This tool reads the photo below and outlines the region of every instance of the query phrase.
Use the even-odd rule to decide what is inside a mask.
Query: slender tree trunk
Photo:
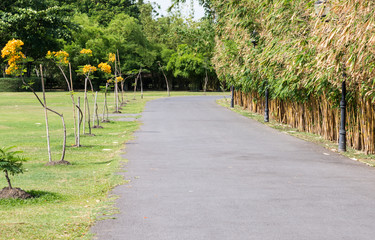
[[[48,118],[47,107],[45,93],[45,88],[44,83],[43,72],[42,65],[40,65],[41,77],[42,88],[43,94],[43,100],[44,106],[45,118],[46,126],[47,142],[48,152],[49,162],[52,162],[52,158],[51,151],[50,142],[49,129]]]
[[[134,95],[133,100],[137,99],[136,98],[136,93],[137,83],[139,75],[140,74],[138,74],[135,80],[134,89]]]
[[[205,69],[206,77],[205,76],[204,89],[204,95],[206,95],[207,86],[208,82],[208,78],[207,69]]]
[[[158,62],[159,66],[160,70],[161,69],[165,79],[166,83],[168,98],[170,95],[170,90],[168,80],[160,63],[161,62]]]
[[[141,75],[142,67],[140,70],[140,77],[141,91],[141,99],[143,99],[143,86],[142,77],[142,73]]]
[[[77,141],[76,128],[77,128],[76,123],[76,110],[75,112],[76,105],[73,93],[73,87],[72,76],[71,65],[69,62],[69,71],[70,79],[69,81],[63,69],[59,64],[58,66],[64,77],[66,81],[68,89],[69,90],[72,102],[73,110],[74,127],[75,145],[77,145]]]
[[[87,103],[86,105],[87,97],[87,76],[85,80],[84,93],[84,106],[83,121],[83,134],[85,134],[86,117],[86,109]]]
[[[87,116],[88,122],[87,120],[89,131],[89,133],[87,134],[91,135],[91,127],[90,114],[90,110],[88,100],[86,95],[85,99],[87,111]]]
[[[65,152],[66,138],[66,131],[65,122],[62,114],[59,113],[51,109],[44,105],[44,104],[35,91],[29,84],[25,82],[23,77],[21,74],[21,79],[24,85],[28,87],[32,91],[34,95],[37,99],[40,104],[41,104],[43,108],[45,108],[49,111],[54,113],[62,118],[63,122],[64,134],[63,154],[63,158],[65,156]],[[43,74],[41,71],[41,76],[43,76]]]
[[[124,82],[126,80],[121,81],[121,105],[124,105],[125,104],[124,99]]]
[[[107,97],[108,85],[110,84],[106,83],[105,93],[104,102],[103,112],[103,116],[102,120],[103,122],[108,121],[108,112]],[[105,113],[107,117],[106,119],[105,117]]]
[[[77,124],[78,128],[77,129],[77,142],[76,146],[79,147],[80,147],[80,132],[81,122],[80,107],[80,97],[78,97],[78,102],[77,111],[78,117],[77,121],[78,119]]]
[[[115,82],[114,97],[115,102],[114,100],[115,108],[115,113],[118,113],[119,112],[118,99],[118,86],[117,75],[118,77],[117,72],[117,56],[115,56],[115,80],[114,78]]]
[[[12,189],[14,188],[12,187],[10,179],[8,175],[8,171],[6,170],[4,170],[5,176],[8,183],[9,188]]]
[[[63,149],[61,159],[60,161],[63,161],[65,156],[66,146],[66,127],[64,117],[62,113],[60,116],[62,120],[63,130],[64,135],[63,140]]]
[[[98,93],[96,90],[95,94],[94,107],[95,107],[94,112],[93,122],[93,126],[99,127],[100,124],[99,123],[98,111],[97,98]],[[95,125],[95,120],[97,121],[97,125]]]
[[[76,110],[75,112],[76,105],[73,93],[74,90],[73,85],[72,77],[71,64],[69,63],[70,82],[70,93],[72,101],[73,107],[74,130],[75,144],[75,145],[79,145],[77,138],[77,127],[76,120],[77,122]]]

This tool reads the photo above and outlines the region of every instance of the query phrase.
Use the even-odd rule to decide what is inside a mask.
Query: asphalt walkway
[[[136,139],[127,144],[125,158],[129,160],[124,175],[131,182],[114,189],[113,193],[119,195],[117,205],[121,214],[114,215],[115,219],[108,219],[97,223],[92,229],[98,239],[141,240],[230,240],[252,239],[257,240],[356,240],[375,239],[375,170],[362,164],[328,151],[323,148],[277,131],[215,104],[216,97],[197,96],[158,99],[148,103],[141,119],[143,125],[136,135]]]

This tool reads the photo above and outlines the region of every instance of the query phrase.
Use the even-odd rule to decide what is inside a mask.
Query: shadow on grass
[[[58,203],[64,200],[62,195],[61,195],[57,193],[44,191],[35,190],[26,191],[26,192],[33,196],[31,197],[33,198],[25,199],[0,199],[0,207],[3,206],[12,206],[31,205],[36,205],[50,203]]]
[[[113,162],[113,160],[107,160],[109,161],[95,162],[94,162],[90,164],[101,165],[108,164]]]

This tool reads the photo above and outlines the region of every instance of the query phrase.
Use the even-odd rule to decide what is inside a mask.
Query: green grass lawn
[[[47,106],[57,111],[64,114],[67,127],[67,147],[65,160],[72,162],[71,166],[45,166],[48,160],[44,114],[44,110],[31,93],[0,93],[0,147],[16,146],[28,160],[24,165],[28,172],[11,178],[13,187],[18,187],[32,194],[35,198],[26,200],[0,200],[0,239],[89,239],[88,230],[97,217],[108,216],[116,210],[111,207],[114,199],[108,198],[108,193],[114,186],[124,183],[124,179],[117,174],[121,169],[122,160],[119,155],[125,147],[124,143],[132,139],[133,132],[139,128],[139,121],[102,123],[103,129],[93,129],[94,136],[81,136],[81,148],[71,147],[74,143],[72,106],[69,94],[65,92],[54,93],[48,92],[47,97]],[[56,115],[49,113],[49,121],[52,155],[54,161],[60,160],[62,144],[62,135],[61,119]],[[121,109],[122,113],[141,113],[147,101],[153,99],[166,96],[166,92],[145,92],[143,100],[138,93],[134,101],[132,93],[126,93],[129,100],[127,105]],[[194,95],[202,95],[202,93],[192,92],[171,92],[171,96]],[[0,180],[0,189],[8,185],[1,171]],[[99,93],[99,114],[103,108],[103,94]],[[113,111],[113,94],[109,99],[110,112]],[[80,96],[83,100],[83,93],[77,93],[75,97]]]

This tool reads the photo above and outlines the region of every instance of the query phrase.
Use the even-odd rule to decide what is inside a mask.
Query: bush
[[[26,89],[23,84],[21,78],[0,78],[0,92],[11,92],[30,91]],[[31,84],[34,90],[36,91],[40,91],[42,90],[41,86],[41,82],[40,78],[36,77],[28,77],[30,78],[25,78],[25,81],[30,84]]]

